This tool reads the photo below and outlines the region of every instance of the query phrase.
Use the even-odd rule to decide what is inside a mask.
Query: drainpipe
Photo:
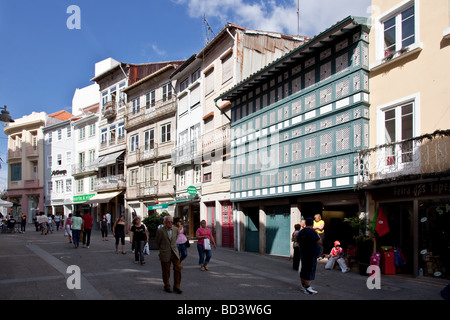
[[[214,103],[217,109],[220,110],[221,114],[226,116],[226,117],[231,123],[231,118],[224,112],[223,111],[217,104],[217,99],[214,99]]]

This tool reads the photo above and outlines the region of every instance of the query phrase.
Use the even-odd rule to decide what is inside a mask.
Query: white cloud
[[[175,4],[187,6],[187,11],[190,17],[195,18],[206,16],[210,23],[213,19],[217,21],[223,26],[229,22],[248,28],[253,29],[278,32],[290,34],[297,34],[298,26],[297,10],[298,0],[270,0],[266,1],[242,0],[172,0]],[[300,35],[313,36],[323,31],[350,15],[355,16],[368,16],[367,9],[371,5],[371,0],[300,0]]]

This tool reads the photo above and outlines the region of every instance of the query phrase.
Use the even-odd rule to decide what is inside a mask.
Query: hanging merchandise
[[[372,232],[376,233],[381,237],[385,235],[390,232],[386,214],[385,215],[384,211],[381,206],[378,206],[375,213],[374,219],[372,225]]]
[[[406,260],[400,248],[394,248],[394,264],[399,267],[400,266],[402,266],[406,264]]]

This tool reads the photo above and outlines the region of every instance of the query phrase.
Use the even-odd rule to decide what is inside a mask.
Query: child
[[[328,260],[327,264],[325,265],[325,269],[329,270],[333,269],[336,261],[337,261],[343,273],[344,272],[348,272],[351,270],[347,266],[343,257],[344,253],[339,241],[334,241],[334,246],[331,251]]]

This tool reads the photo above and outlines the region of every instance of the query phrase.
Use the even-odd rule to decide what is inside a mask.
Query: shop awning
[[[98,166],[101,167],[102,167],[114,164],[119,156],[121,156],[124,152],[125,151],[121,151],[114,153],[104,156],[98,158]]]
[[[86,200],[85,204],[102,203],[107,203],[112,199],[119,195],[122,192],[120,191],[116,192],[106,193],[101,193],[97,194],[87,201]]]
[[[3,201],[5,200],[0,199],[0,207],[12,207],[13,205],[13,203],[8,201]]]

